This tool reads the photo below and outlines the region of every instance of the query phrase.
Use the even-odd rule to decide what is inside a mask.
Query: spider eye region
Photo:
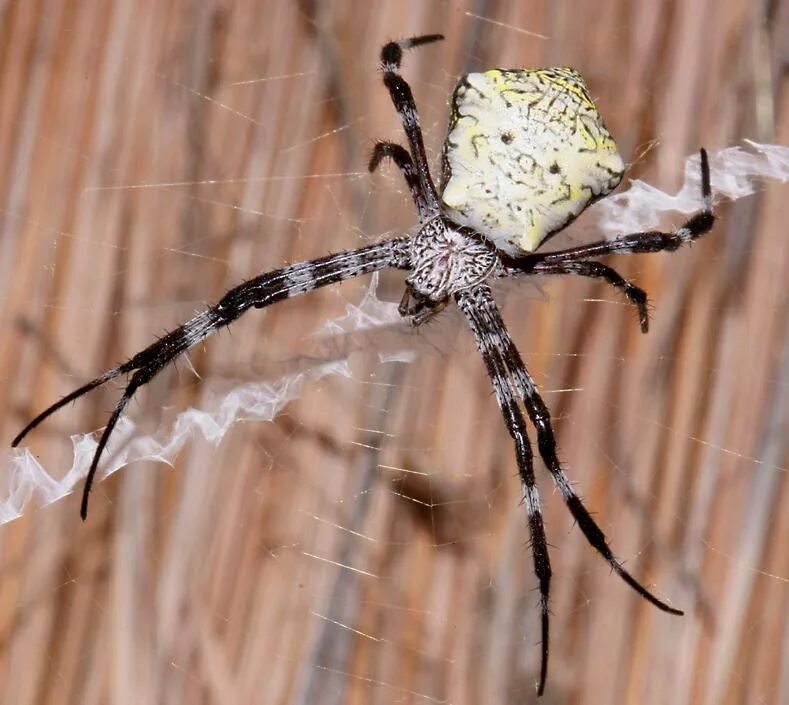
[[[448,215],[461,224],[474,228],[500,249],[515,255],[536,250],[550,235],[562,229],[592,202],[616,188],[624,173],[624,164],[613,138],[605,126],[580,74],[569,68],[548,68],[533,70],[493,70],[465,75],[455,87],[449,127],[443,150],[445,178],[441,198]]]

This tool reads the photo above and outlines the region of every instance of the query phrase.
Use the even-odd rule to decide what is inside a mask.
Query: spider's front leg
[[[436,213],[440,210],[437,192],[430,173],[417,108],[409,85],[399,72],[403,54],[403,50],[442,40],[444,35],[434,34],[415,37],[398,41],[392,41],[383,46],[380,56],[383,73],[383,80],[400,119],[409,144],[412,160],[418,175],[420,196],[429,206],[431,212]]]
[[[101,456],[123,411],[139,389],[190,348],[222,328],[228,326],[252,308],[262,308],[340,281],[387,268],[406,269],[410,267],[408,238],[399,238],[355,250],[340,253],[290,266],[257,276],[228,291],[219,302],[156,341],[124,363],[80,387],[40,413],[13,439],[12,446],[16,447],[28,433],[60,408],[109,381],[125,374],[131,377],[101,435],[87,475],[82,498],[81,515],[84,520],[87,516],[88,498]]]
[[[547,671],[548,607],[550,568],[536,489],[531,469],[531,451],[523,448],[527,441],[521,415],[514,400],[520,397],[537,432],[537,441],[540,454],[567,507],[590,545],[604,557],[614,571],[642,597],[663,611],[677,615],[684,614],[657,598],[631,575],[614,555],[604,534],[572,487],[558,459],[550,415],[507,330],[489,287],[485,284],[455,295],[458,305],[470,324],[486,366],[509,431],[516,442],[519,469],[525,490],[525,501],[527,505],[536,573],[540,584],[540,603],[543,626],[543,663],[538,693],[542,692]]]
[[[370,174],[375,171],[383,159],[387,158],[392,160],[401,171],[410,190],[412,199],[417,209],[421,221],[425,222],[439,214],[438,205],[429,193],[425,192],[422,188],[420,178],[411,156],[407,150],[397,143],[380,141],[375,144],[368,166]]]

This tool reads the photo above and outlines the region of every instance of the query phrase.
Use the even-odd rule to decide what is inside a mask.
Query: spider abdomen
[[[563,228],[593,201],[607,194],[619,184],[624,172],[624,165],[615,142],[603,123],[580,74],[568,67],[534,70],[494,70],[469,74],[460,80],[453,94],[451,119],[444,147],[444,180],[441,198],[451,218],[482,233],[500,249],[515,255],[536,250],[551,234]]]

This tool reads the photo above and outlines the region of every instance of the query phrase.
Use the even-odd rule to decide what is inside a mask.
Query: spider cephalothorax
[[[400,311],[402,315],[410,315],[417,325],[424,320],[424,315],[414,318],[424,310],[435,310],[443,307],[454,294],[473,287],[485,281],[501,266],[500,259],[494,246],[471,229],[454,224],[444,216],[437,216],[423,225],[412,238],[410,244],[411,268],[405,282],[406,286],[404,301]],[[405,302],[412,297],[416,303],[409,307]]]
[[[622,293],[637,308],[642,332],[648,328],[647,295],[609,266],[589,259],[606,255],[672,251],[710,231],[714,221],[708,162],[703,148],[700,154],[702,210],[673,232],[648,231],[554,252],[535,251],[553,234],[563,228],[587,206],[616,187],[623,175],[623,162],[579,74],[572,69],[494,70],[462,77],[454,93],[449,131],[444,146],[441,190],[435,187],[427,162],[418,115],[410,88],[399,72],[403,49],[439,40],[439,34],[386,43],[381,52],[383,80],[402,122],[409,148],[390,142],[377,142],[368,167],[373,172],[384,158],[391,159],[403,173],[421,221],[415,234],[263,273],[231,289],[214,305],[112,369],[64,397],[34,418],[12,442],[15,447],[29,431],[62,406],[122,374],[131,376],[100,437],[84,486],[81,515],[87,517],[88,497],[103,452],[121,414],[135,393],[187,350],[247,312],[350,278],[389,268],[407,271],[406,288],[399,310],[417,326],[454,301],[467,319],[491,380],[497,401],[514,444],[518,469],[523,486],[535,573],[539,582],[542,647],[538,694],[545,688],[549,649],[549,603],[551,571],[530,443],[521,404],[536,430],[538,449],[558,491],[588,542],[637,593],[665,612],[683,614],[657,598],[629,574],[610,550],[605,536],[574,491],[558,460],[550,415],[503,322],[489,285],[496,278],[547,274],[571,274],[602,279]]]

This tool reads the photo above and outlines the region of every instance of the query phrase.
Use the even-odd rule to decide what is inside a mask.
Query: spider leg
[[[374,172],[384,158],[390,158],[402,172],[411,193],[412,198],[419,214],[420,220],[425,221],[436,215],[429,198],[426,197],[422,189],[419,175],[409,152],[399,144],[391,142],[380,141],[375,144],[368,166],[369,173]]]
[[[131,359],[79,388],[40,413],[13,439],[12,446],[16,447],[29,432],[57,410],[86,393],[123,374],[131,374],[131,378],[104,428],[92,460],[83,491],[81,515],[84,520],[87,515],[88,499],[101,455],[123,411],[139,389],[150,381],[162,370],[192,346],[232,323],[252,308],[263,308],[283,300],[347,279],[387,268],[408,269],[408,239],[400,238],[290,266],[257,276],[228,291],[217,304],[203,311],[181,326],[168,333],[135,355]]]
[[[676,250],[681,246],[692,242],[711,230],[715,220],[714,216],[708,159],[706,150],[700,149],[701,185],[703,209],[689,218],[681,227],[672,232],[649,231],[629,234],[613,239],[558,251],[528,255],[522,258],[503,257],[502,261],[507,266],[513,265],[519,260],[527,261],[533,265],[539,262],[554,264],[564,262],[570,262],[610,254],[624,254],[647,253]]]
[[[604,264],[593,261],[570,261],[566,262],[537,262],[525,263],[525,267],[505,267],[504,275],[533,274],[569,274],[602,279],[618,290],[637,308],[641,330],[644,334],[648,332],[649,317],[648,312],[648,301],[646,292],[623,277],[614,269]]]
[[[652,594],[630,574],[613,554],[604,533],[597,524],[573,489],[558,459],[555,439],[549,412],[522,360],[504,324],[489,288],[478,287],[475,292],[478,297],[477,307],[484,327],[491,339],[498,347],[510,374],[518,388],[531,421],[537,431],[537,440],[539,452],[549,471],[555,484],[577,524],[592,547],[596,549],[623,580],[641,596],[663,611],[682,616],[682,611],[670,606]]]
[[[383,73],[383,81],[390,94],[392,101],[399,116],[410,147],[411,154],[417,170],[423,200],[429,204],[431,214],[436,215],[440,212],[439,201],[430,173],[417,109],[410,86],[399,73],[403,50],[444,39],[442,34],[420,36],[398,41],[391,41],[382,48],[380,56]]]
[[[519,474],[524,488],[524,500],[527,510],[534,570],[538,580],[540,596],[541,632],[541,660],[538,695],[543,694],[547,677],[549,650],[549,606],[551,570],[545,531],[533,466],[533,455],[526,428],[504,357],[495,341],[498,332],[489,328],[478,305],[478,299],[473,292],[461,292],[456,295],[457,304],[468,320],[474,334],[477,346],[482,356],[507,428],[515,444]],[[490,297],[490,289],[483,287]]]

